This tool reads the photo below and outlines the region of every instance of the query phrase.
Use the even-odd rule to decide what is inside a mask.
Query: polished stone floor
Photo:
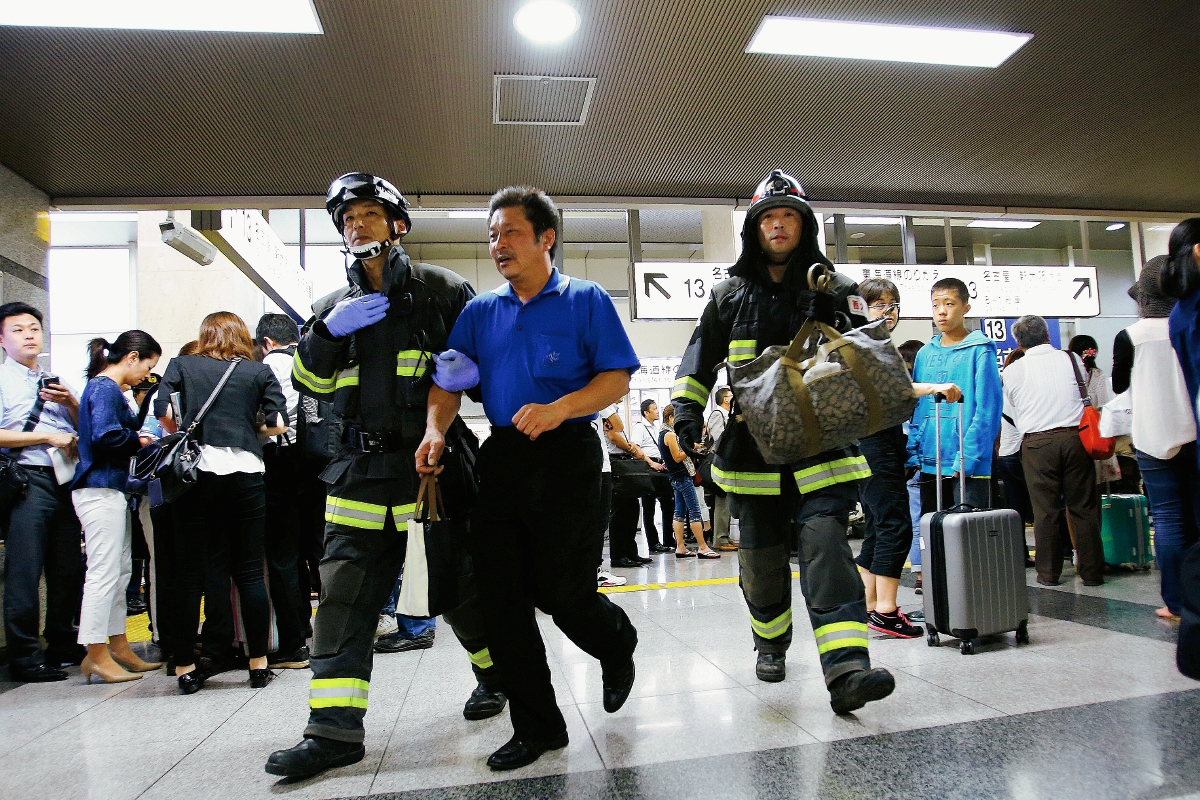
[[[1031,645],[1016,647],[1011,634],[981,646],[975,656],[962,656],[951,643],[931,649],[923,639],[904,641],[872,636],[871,659],[896,674],[897,692],[852,716],[837,717],[829,707],[806,614],[799,615],[785,683],[765,684],[755,680],[747,612],[736,584],[736,556],[706,563],[665,556],[647,569],[622,571],[632,585],[609,596],[627,611],[639,631],[638,678],[626,707],[612,716],[601,709],[600,668],[541,617],[558,700],[568,721],[571,745],[516,773],[491,774],[483,760],[511,734],[507,715],[481,722],[465,722],[460,708],[474,684],[465,654],[445,628],[431,650],[375,657],[365,761],[311,780],[291,783],[266,776],[261,767],[270,751],[297,742],[306,716],[308,671],[284,671],[267,689],[250,690],[240,674],[218,675],[199,694],[184,698],[161,672],[130,684],[86,686],[76,668],[67,682],[39,685],[0,684],[0,798],[321,798],[385,797],[438,798],[578,797],[583,798],[984,797],[1177,798],[1200,792],[1200,685],[1179,675],[1174,666],[1174,626],[1154,618],[1158,580],[1155,571],[1112,576],[1103,588],[1085,589],[1069,569],[1060,588],[1031,587]],[[902,586],[901,606],[915,608],[921,599]]]

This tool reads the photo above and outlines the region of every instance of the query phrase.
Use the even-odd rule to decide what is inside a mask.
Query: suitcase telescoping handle
[[[937,511],[944,511],[942,480],[941,414],[941,405],[948,400],[943,393],[935,393],[934,397],[935,407],[935,414],[936,486]],[[958,427],[959,446],[958,450],[960,466],[959,472],[960,484],[960,503],[966,505],[966,483],[964,446],[965,442],[963,401],[962,397],[955,403],[958,407]]]

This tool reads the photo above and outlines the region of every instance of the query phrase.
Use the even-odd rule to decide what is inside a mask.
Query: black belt
[[[363,431],[352,427],[347,427],[348,442],[352,447],[361,452],[376,453],[398,452],[405,449],[401,434],[397,432],[383,432],[375,433]]]

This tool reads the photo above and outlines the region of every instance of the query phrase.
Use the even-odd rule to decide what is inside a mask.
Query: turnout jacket
[[[671,397],[676,412],[675,431],[691,426],[697,433],[721,363],[739,364],[753,360],[769,346],[789,344],[808,317],[805,310],[812,295],[807,286],[807,265],[819,261],[833,268],[819,253],[810,260],[793,257],[782,283],[774,283],[762,261],[744,248],[743,257],[730,271],[731,277],[716,286],[694,332],[676,374]],[[855,446],[833,449],[785,466],[766,464],[738,408],[736,394],[726,428],[719,441],[711,472],[714,483],[726,492],[745,495],[780,495],[782,476],[790,473],[802,495],[832,485],[870,477],[870,470]],[[847,328],[866,321],[850,313],[848,298],[857,291],[857,284],[839,275],[835,299],[840,327]],[[749,238],[751,221],[748,217],[744,241]]]
[[[318,300],[293,358],[292,382],[301,395],[332,401],[335,414],[345,423],[340,450],[331,469],[352,459],[368,461],[355,468],[371,477],[391,477],[400,469],[412,470],[412,455],[424,434],[427,398],[434,367],[433,356],[444,351],[450,331],[466,303],[476,295],[470,283],[451,270],[425,263],[413,263],[398,244],[391,249],[384,270],[381,292],[389,298],[390,306],[384,320],[344,337],[334,338],[322,321],[338,302],[373,292],[358,259],[348,269],[348,285]],[[349,427],[373,434],[387,434],[392,441],[401,440],[405,446],[403,452],[359,453],[349,446]],[[338,477],[327,470],[323,478],[331,483]]]

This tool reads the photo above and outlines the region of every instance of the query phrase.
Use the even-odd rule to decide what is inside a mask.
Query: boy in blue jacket
[[[957,424],[957,408],[948,403],[942,410],[941,434],[943,491],[946,504],[964,502],[960,496],[959,471],[963,467],[968,478],[966,503],[977,508],[990,508],[990,480],[993,445],[1000,428],[1003,399],[1003,388],[997,362],[997,350],[993,342],[977,331],[968,331],[963,320],[970,309],[968,288],[961,280],[946,277],[932,286],[933,321],[940,332],[917,355],[913,372],[913,382],[955,383],[963,392],[964,457],[960,463]],[[936,453],[933,396],[920,397],[911,422],[908,443],[908,466],[922,472],[921,487],[922,513],[936,511]]]

